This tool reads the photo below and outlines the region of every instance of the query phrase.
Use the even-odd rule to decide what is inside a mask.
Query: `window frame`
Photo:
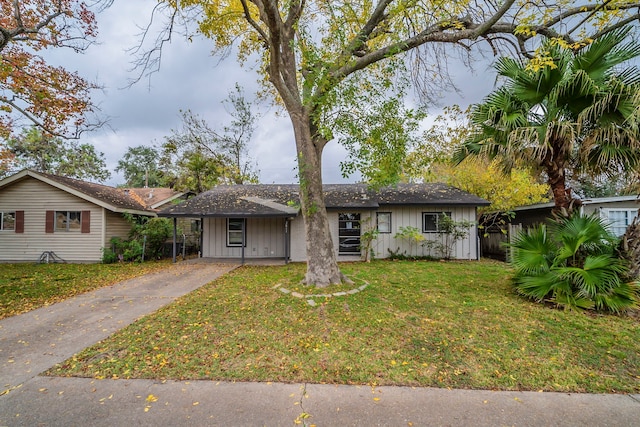
[[[381,234],[390,234],[392,231],[392,213],[390,212],[376,212],[376,230]],[[380,229],[380,225],[381,223],[379,218],[383,216],[387,216],[388,220],[387,222],[388,230],[384,231]]]
[[[601,215],[608,223],[608,228],[612,233],[618,237],[622,236],[626,231],[628,227],[633,221],[633,220],[638,214],[638,208],[627,208],[621,207],[619,208],[602,208],[601,211],[603,215]],[[625,212],[625,217],[624,219],[626,223],[625,225],[616,225],[617,221],[612,220],[610,215],[614,212]],[[622,229],[622,233],[618,234],[615,229]]]
[[[445,215],[451,218],[451,211],[429,211],[427,212],[422,212],[422,233],[437,233],[441,232],[439,225],[439,219]],[[435,225],[435,229],[426,229],[427,224],[426,217],[431,216],[436,218],[432,221]]]
[[[0,211],[0,231],[12,232],[16,232],[17,216],[17,211]],[[13,228],[7,229],[9,228],[5,228],[5,215],[12,215],[13,221]]]
[[[246,247],[246,218],[239,218],[226,218],[226,247]],[[232,233],[237,233],[240,232],[241,239],[241,243],[232,243],[230,237]],[[232,222],[236,222],[240,221],[241,226],[240,230],[231,230],[230,226]]]
[[[53,231],[56,232],[78,232],[78,233],[82,232],[82,219],[83,211],[79,210],[78,211],[62,210],[55,210],[54,213]],[[58,218],[59,214],[65,214],[66,219],[65,222],[65,227],[60,227]],[[76,220],[71,218],[71,214],[77,214],[77,227],[71,227],[72,221]]]
[[[338,255],[355,255],[360,256],[362,251],[361,243],[362,227],[362,212],[338,212]],[[346,240],[353,240],[358,242],[358,246],[344,246]]]

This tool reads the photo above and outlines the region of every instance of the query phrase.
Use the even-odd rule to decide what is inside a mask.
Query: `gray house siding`
[[[285,254],[285,218],[248,218],[246,222],[246,237],[245,258],[283,258]],[[240,258],[242,254],[242,248],[237,246],[227,246],[227,218],[212,217],[204,219],[202,256],[214,258]]]
[[[376,226],[376,212],[386,212],[391,213],[391,233],[379,233],[377,237],[371,244],[375,258],[389,258],[390,250],[414,256],[420,256],[429,255],[427,249],[394,237],[401,227],[415,227],[422,231],[422,212],[451,212],[452,220],[457,221],[467,220],[475,224],[476,220],[475,207],[431,206],[406,207],[388,206],[376,210],[364,210],[342,209],[328,212],[332,240],[339,261],[348,261],[361,258],[353,255],[339,255],[338,219],[340,213],[361,213],[362,232]],[[464,239],[456,242],[452,254],[453,258],[463,260],[478,260],[478,237],[477,228],[474,224],[469,230],[469,235]],[[306,261],[306,246],[304,232],[304,223],[301,216],[292,221],[291,232],[291,261]],[[436,233],[421,233],[428,240],[441,240],[440,236]]]

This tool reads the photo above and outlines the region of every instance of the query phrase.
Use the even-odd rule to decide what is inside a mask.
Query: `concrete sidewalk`
[[[194,426],[281,426],[289,425],[354,426],[640,426],[640,395],[604,395],[524,392],[501,392],[399,387],[380,387],[198,381],[108,380],[42,377],[38,374],[147,314],[235,268],[231,265],[182,263],[165,270],[85,294],[54,305],[0,321],[0,426],[115,426],[126,425],[159,426],[189,425]]]
[[[0,398],[0,425],[6,426],[292,426],[297,424],[309,426],[538,426],[640,426],[640,396],[456,390],[426,388],[313,385],[269,383],[238,383],[203,381],[104,380],[36,377],[19,388]]]

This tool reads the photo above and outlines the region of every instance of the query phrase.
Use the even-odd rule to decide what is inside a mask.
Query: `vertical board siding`
[[[101,212],[102,208],[56,188],[32,178],[28,178],[10,185],[3,189],[0,199],[0,211],[24,211],[24,232],[20,233],[0,231],[0,261],[7,262],[36,262],[44,251],[53,251],[56,255],[69,262],[98,262],[101,258]],[[47,211],[90,211],[91,223],[91,233],[69,232],[63,232],[45,233],[45,213]]]
[[[378,211],[391,213],[391,233],[379,234],[371,246],[375,254],[375,258],[388,258],[390,250],[415,256],[429,255],[427,249],[415,244],[411,245],[407,242],[394,237],[401,227],[415,227],[422,231],[422,212],[450,212],[454,221],[466,220],[476,223],[475,207],[433,206],[383,206]],[[284,257],[284,219],[260,218],[247,220],[247,244],[244,255],[248,258]],[[226,218],[205,218],[203,226],[203,256],[217,258],[241,258],[241,247],[226,247]],[[295,262],[306,261],[306,243],[303,217],[299,216],[292,220],[290,225],[291,241],[291,260]],[[349,209],[342,209],[328,212],[328,216],[331,236],[336,255],[338,254],[338,221],[339,213],[359,212],[361,216],[362,228],[363,232],[371,227],[375,227],[375,211],[365,211]],[[478,258],[478,240],[477,227],[473,225],[466,238],[455,243],[451,256],[456,259],[474,260]],[[441,240],[437,233],[421,233],[425,238],[431,240]],[[345,260],[346,256],[340,256],[338,260]]]
[[[304,220],[301,214],[292,220],[290,224],[290,232],[291,246],[290,251],[291,261],[296,262],[303,262],[307,260],[306,251],[306,242]]]
[[[250,258],[283,258],[285,254],[284,233],[284,218],[249,218],[246,222],[246,238],[245,257]],[[227,247],[227,223],[226,218],[205,218],[203,225],[203,257],[220,258],[239,258],[243,255],[241,247]]]
[[[376,258],[386,258],[390,256],[390,251],[404,253],[408,255],[417,256],[429,255],[428,249],[402,239],[395,239],[395,234],[399,232],[401,227],[415,227],[422,232],[422,212],[451,212],[453,221],[460,221],[464,220],[476,223],[475,207],[433,206],[416,206],[394,207],[384,206],[379,208],[379,212],[391,212],[391,233],[378,234],[377,239],[373,241],[372,246]],[[458,259],[474,260],[478,258],[477,249],[477,228],[474,224],[470,229],[467,237],[455,243],[452,253],[452,257]],[[436,233],[421,233],[426,239],[434,241],[445,241]],[[376,221],[374,215],[372,221]]]

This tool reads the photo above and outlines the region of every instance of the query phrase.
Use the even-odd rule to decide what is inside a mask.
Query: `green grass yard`
[[[471,262],[433,262],[375,261],[371,263],[351,263],[340,266],[356,282],[354,286],[342,285],[319,291],[299,284],[304,274],[304,265],[242,267],[130,326],[50,370],[48,374],[106,378],[202,379],[236,381],[264,381],[423,386],[507,390],[533,390],[579,392],[640,392],[640,323],[637,317],[587,314],[560,310],[528,301],[514,294],[509,281],[511,272],[505,264],[491,261]],[[316,306],[308,305],[307,299],[280,292],[278,286],[303,294],[343,292],[361,286],[366,280],[368,287],[362,292],[329,298],[315,297]]]
[[[101,287],[168,267],[171,264],[167,261],[139,263],[100,264],[34,264],[30,263],[10,264],[0,264],[0,319],[29,311],[37,308],[55,303],[76,295]]]

